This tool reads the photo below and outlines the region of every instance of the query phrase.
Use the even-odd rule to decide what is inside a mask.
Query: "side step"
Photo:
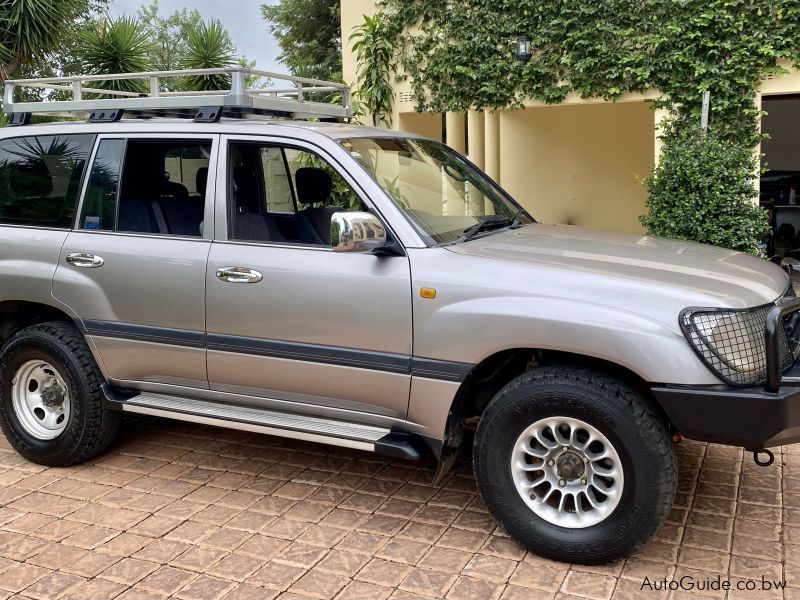
[[[111,409],[190,422],[327,444],[374,452],[391,457],[418,460],[427,453],[427,446],[421,438],[405,432],[395,431],[388,428],[330,419],[320,417],[205,401],[154,393],[123,390],[104,383],[102,387],[106,402],[106,407]]]

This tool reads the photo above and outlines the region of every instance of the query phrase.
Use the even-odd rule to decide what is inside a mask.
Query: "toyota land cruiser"
[[[481,496],[502,527],[536,553],[560,560],[591,563],[613,560],[634,551],[654,533],[669,512],[678,479],[674,439],[687,438],[744,447],[770,458],[766,448],[800,441],[800,386],[796,319],[800,304],[780,267],[752,256],[698,244],[539,223],[469,161],[440,143],[405,133],[330,122],[350,116],[349,91],[338,84],[288,77],[294,93],[246,89],[247,69],[197,71],[230,76],[231,87],[215,94],[179,95],[162,92],[161,80],[175,72],[7,82],[3,102],[14,126],[0,130],[0,420],[8,440],[27,460],[59,467],[90,459],[110,447],[125,411],[344,446],[414,460],[430,454],[438,461],[437,479],[446,473],[463,442],[466,424],[477,423],[473,446],[474,468]],[[113,79],[149,79],[150,94],[101,91],[93,81]],[[18,90],[29,84],[72,95],[71,99],[19,102]],[[30,125],[31,114],[69,114],[83,121]],[[310,102],[308,94],[338,93],[341,105]]]

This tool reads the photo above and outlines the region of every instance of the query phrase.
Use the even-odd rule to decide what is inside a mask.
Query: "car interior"
[[[264,147],[257,144],[237,144],[231,150],[232,173],[230,184],[232,203],[231,238],[245,241],[280,242],[330,246],[330,225],[332,215],[336,212],[348,209],[336,204],[333,197],[333,179],[326,169],[314,166],[297,167],[293,174],[284,148],[271,148],[276,153],[280,153],[279,167],[273,172],[265,168]],[[271,205],[278,204],[279,198],[270,198],[271,193],[276,196],[288,194],[289,199],[281,204],[290,210],[270,210]],[[281,183],[278,179],[283,179],[287,185]]]
[[[192,142],[185,144],[130,140],[127,146],[119,198],[119,208],[117,226],[118,231],[194,236],[202,235],[210,144]],[[177,180],[167,166],[168,161],[179,170]],[[188,184],[195,188],[191,193]]]

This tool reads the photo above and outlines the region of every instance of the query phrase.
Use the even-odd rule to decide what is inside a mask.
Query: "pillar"
[[[485,164],[484,157],[484,145],[485,141],[484,134],[484,116],[482,112],[473,110],[469,110],[467,114],[468,148],[468,156],[471,161],[480,168],[483,169]]]
[[[446,112],[446,144],[461,154],[465,153],[466,148],[465,135],[465,122],[463,113]]]
[[[500,183],[500,113],[495,110],[485,112],[485,123],[484,127],[485,143],[485,163],[484,170],[495,182]]]

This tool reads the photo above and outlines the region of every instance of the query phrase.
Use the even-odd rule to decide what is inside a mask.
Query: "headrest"
[[[205,195],[206,191],[209,170],[208,167],[202,167],[197,170],[196,176],[196,180],[195,180],[197,192],[202,195]]]
[[[235,167],[233,176],[234,188],[234,196],[237,209],[245,211],[258,212],[259,190],[257,177],[248,167]]]
[[[13,165],[9,172],[9,183],[12,191],[18,198],[40,198],[48,196],[52,191],[53,187],[52,178],[44,161],[40,160],[35,160],[24,166],[18,165]]]
[[[295,176],[296,185],[298,200],[301,204],[308,205],[320,203],[327,204],[331,198],[329,198],[332,188],[332,181],[331,177],[325,170],[315,167],[304,167],[297,170]]]

